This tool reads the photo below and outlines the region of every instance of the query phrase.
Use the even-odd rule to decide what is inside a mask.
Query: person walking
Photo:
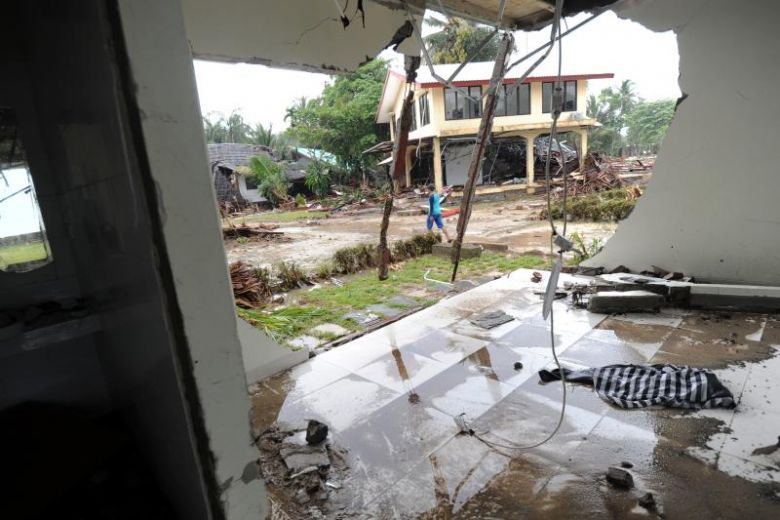
[[[441,195],[434,190],[429,190],[428,203],[428,213],[426,221],[427,230],[432,231],[434,222],[438,228],[444,235],[447,241],[450,243],[451,239],[443,224],[441,204],[449,194],[449,190],[445,190]]]

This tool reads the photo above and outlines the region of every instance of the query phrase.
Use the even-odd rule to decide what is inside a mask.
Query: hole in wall
[[[32,177],[19,133],[16,114],[12,108],[0,107],[0,270],[8,272],[28,272],[41,267],[52,261],[52,256]]]

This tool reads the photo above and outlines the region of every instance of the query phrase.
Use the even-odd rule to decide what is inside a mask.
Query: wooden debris
[[[230,264],[229,268],[233,292],[236,305],[246,308],[252,308],[261,305],[269,294],[269,290],[251,267],[241,261],[237,261]]]
[[[251,225],[241,224],[243,225],[223,228],[223,239],[235,239],[241,237],[253,239],[278,240],[288,241],[292,239],[285,236],[284,232],[275,230],[278,226],[270,224],[257,224]]]

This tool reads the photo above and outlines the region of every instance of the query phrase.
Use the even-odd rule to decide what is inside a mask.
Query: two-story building
[[[468,63],[455,78],[453,89],[436,80],[427,68],[420,67],[414,87],[413,119],[407,152],[405,185],[434,183],[438,190],[445,185],[464,184],[485,101],[482,97],[488,85],[493,66],[492,62]],[[523,72],[523,67],[519,67],[509,73],[500,87],[490,145],[477,184],[500,184],[509,181],[523,185],[531,192],[536,188],[534,168],[537,158],[533,148],[538,137],[548,134],[552,120],[550,108],[555,76],[531,76],[519,85],[515,81]],[[612,78],[611,72],[585,74],[566,74],[561,77],[564,91],[564,110],[558,122],[559,142],[577,150],[582,161],[587,149],[587,130],[599,123],[585,115],[588,80]],[[394,141],[407,86],[403,72],[390,69],[387,75],[377,113],[377,123],[389,123],[391,137]],[[459,64],[435,65],[436,76],[448,78]],[[392,143],[382,143],[369,151],[386,151],[392,147]]]

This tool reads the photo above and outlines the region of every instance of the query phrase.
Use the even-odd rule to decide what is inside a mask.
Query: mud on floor
[[[711,367],[739,402],[736,410],[714,409],[693,412],[667,409],[621,410],[608,406],[589,388],[568,384],[566,417],[558,435],[538,449],[521,452],[487,446],[469,435],[459,434],[452,418],[464,410],[479,427],[510,443],[528,444],[544,437],[556,426],[562,394],[560,384],[539,385],[536,372],[550,365],[549,338],[538,300],[526,283],[531,272],[520,270],[332,351],[260,385],[254,395],[253,420],[257,432],[276,422],[286,427],[314,418],[330,424],[332,445],[344,447],[344,466],[339,469],[342,488],[329,491],[327,499],[317,503],[316,514],[329,518],[423,518],[427,519],[520,518],[777,518],[780,507],[780,451],[754,452],[776,441],[780,428],[776,400],[780,394],[780,324],[775,316],[694,312],[672,309],[660,313],[605,317],[578,310],[556,301],[556,342],[564,366],[595,366],[600,364],[669,362]],[[468,323],[469,315],[500,308],[516,319],[487,332]],[[634,479],[634,487],[622,490],[605,481],[606,468],[623,464]],[[272,494],[301,515],[299,505],[270,472]],[[286,475],[283,467],[265,469]],[[518,360],[524,364],[519,372],[512,365]],[[654,503],[640,500],[652,493]]]

